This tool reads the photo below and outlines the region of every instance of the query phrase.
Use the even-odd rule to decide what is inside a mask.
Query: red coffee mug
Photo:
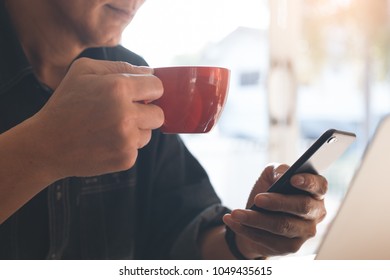
[[[165,118],[161,131],[165,133],[204,133],[208,132],[213,128],[220,116],[224,107],[227,98],[230,76],[230,70],[225,68],[218,67],[196,66],[176,66],[170,67],[154,68],[154,75],[158,77],[162,82],[164,89],[163,96],[159,99],[152,102],[161,107],[164,112]]]

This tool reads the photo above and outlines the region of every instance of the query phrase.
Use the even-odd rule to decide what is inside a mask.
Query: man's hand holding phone
[[[322,135],[291,167],[284,165],[271,165],[265,168],[255,185],[248,200],[247,209],[234,209],[231,214],[225,216],[224,220],[227,225],[235,234],[235,240],[238,250],[247,258],[254,258],[281,255],[297,252],[304,242],[315,235],[317,224],[324,219],[326,212],[323,199],[328,189],[328,181],[319,174],[345,151],[355,138],[354,134],[329,130]],[[337,132],[337,141],[333,138]]]
[[[320,175],[305,173],[295,176],[291,179],[293,186],[305,191],[305,194],[297,195],[284,194],[267,192],[268,188],[288,169],[288,165],[269,165],[262,173],[255,185],[248,200],[247,207],[251,207],[253,204],[262,211],[258,211],[250,209],[239,209],[233,210],[231,214],[224,217],[224,220],[227,225],[235,234],[235,239],[238,250],[248,259],[284,255],[298,251],[304,242],[316,234],[316,225],[323,220],[326,214],[323,198],[327,190],[328,185],[326,179]]]

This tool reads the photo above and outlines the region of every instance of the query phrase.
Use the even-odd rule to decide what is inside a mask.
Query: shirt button
[[[57,191],[56,194],[56,199],[59,200],[62,198],[62,192],[61,191]]]
[[[62,197],[61,185],[56,185],[56,200],[57,200],[59,201]]]

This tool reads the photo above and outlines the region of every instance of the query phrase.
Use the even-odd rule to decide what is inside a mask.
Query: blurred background
[[[324,173],[329,182],[329,192],[325,201],[328,212],[326,220],[319,226],[317,236],[305,244],[297,255],[314,254],[327,227],[337,211],[366,146],[381,118],[390,112],[390,0],[165,0],[147,0],[123,35],[122,44],[145,58],[152,67],[175,65],[216,65],[231,68],[231,80],[228,101],[218,125],[211,133],[200,135],[181,135],[188,146],[207,170],[214,185],[224,204],[232,208],[244,207],[251,188],[266,164],[273,162],[293,163],[323,131],[332,128],[351,131],[357,134],[357,140],[347,153]]]

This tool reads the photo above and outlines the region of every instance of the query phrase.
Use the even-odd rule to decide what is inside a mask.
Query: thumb
[[[149,67],[143,66],[136,66],[126,62],[120,61],[114,61],[96,60],[88,58],[79,58],[72,63],[71,68],[79,74],[95,74],[99,75],[116,74],[132,74],[149,75],[153,74],[153,69]]]

